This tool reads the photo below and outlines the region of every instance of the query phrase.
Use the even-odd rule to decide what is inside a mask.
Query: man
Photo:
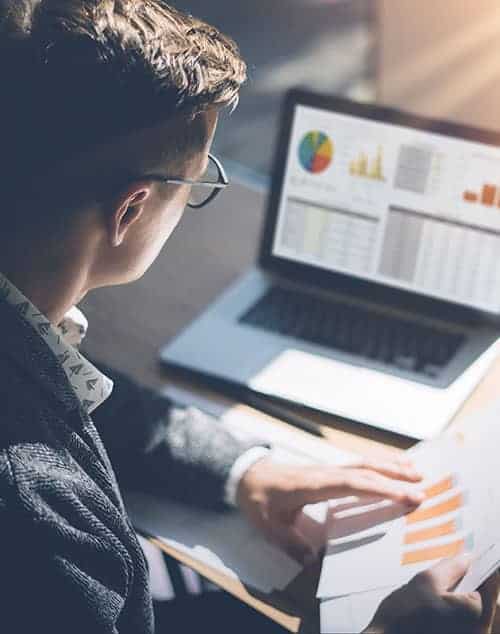
[[[369,464],[349,468],[289,467],[274,464],[268,447],[241,443],[200,412],[176,408],[171,402],[109,369],[104,375],[72,346],[81,336],[73,308],[91,289],[134,281],[147,270],[174,229],[204,176],[220,108],[235,105],[246,71],[235,44],[212,27],[176,11],[160,0],[40,0],[3,2],[0,17],[0,73],[3,87],[1,119],[2,200],[0,246],[0,354],[1,400],[0,493],[2,624],[4,631],[101,634],[152,633],[154,629],[146,567],[137,539],[126,515],[114,473],[121,485],[158,491],[218,509],[237,504],[250,521],[299,560],[309,563],[314,553],[294,523],[304,504],[348,494],[378,495],[416,506],[423,498],[407,484],[420,481],[409,463]],[[486,632],[493,613],[496,588],[491,582],[481,595],[457,596],[448,593],[467,569],[464,561],[446,562],[385,602],[372,624],[376,630],[414,626],[416,615],[425,615],[425,625],[467,632]]]

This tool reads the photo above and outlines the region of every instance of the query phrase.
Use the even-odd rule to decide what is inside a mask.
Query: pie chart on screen
[[[318,174],[326,170],[332,162],[334,154],[334,148],[332,140],[324,133],[320,131],[311,131],[304,136],[300,144],[299,151],[299,161],[304,170],[314,174]]]

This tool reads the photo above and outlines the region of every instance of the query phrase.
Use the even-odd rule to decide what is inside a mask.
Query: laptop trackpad
[[[416,438],[428,438],[436,434],[445,426],[484,373],[485,365],[491,362],[491,355],[481,357],[456,381],[446,389],[438,388],[379,372],[296,350],[290,349],[277,356],[264,369],[251,379],[249,386],[255,391],[283,398],[306,406]]]

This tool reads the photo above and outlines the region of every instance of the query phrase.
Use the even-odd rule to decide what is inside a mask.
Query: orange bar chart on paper
[[[407,515],[405,519],[407,525],[411,525],[420,522],[437,518],[441,516],[459,509],[466,503],[466,498],[464,493],[460,492],[441,502],[432,506],[417,509],[417,510]]]
[[[451,475],[446,477],[432,485],[428,486],[424,491],[425,494],[428,499],[435,497],[453,489],[457,484],[456,478]]]
[[[403,553],[401,560],[402,566],[411,565],[441,559],[447,557],[451,557],[456,556],[467,550],[472,550],[473,546],[473,537],[471,533],[465,538],[461,538],[447,543],[423,548]]]
[[[409,528],[403,537],[403,546],[421,546],[416,549],[403,552],[400,562],[403,566],[427,562],[459,554],[472,544],[472,534],[465,538],[458,535],[463,523],[459,517],[446,518],[440,521],[441,517],[460,510],[465,504],[465,492],[459,491],[453,492],[457,485],[457,480],[455,476],[449,475],[423,489],[427,499],[431,501],[439,496],[450,493],[449,497],[436,503],[422,507],[407,515],[405,519],[406,524]],[[421,525],[422,521],[428,524]]]
[[[435,525],[428,527],[407,532],[404,537],[404,545],[410,545],[431,540],[437,538],[455,534],[460,530],[461,526],[459,519],[453,519],[440,524]]]

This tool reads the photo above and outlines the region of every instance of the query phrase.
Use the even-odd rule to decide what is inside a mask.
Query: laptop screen
[[[500,312],[500,148],[459,138],[297,104],[294,112],[281,197],[272,245],[272,254],[279,257],[440,299],[492,312]]]

